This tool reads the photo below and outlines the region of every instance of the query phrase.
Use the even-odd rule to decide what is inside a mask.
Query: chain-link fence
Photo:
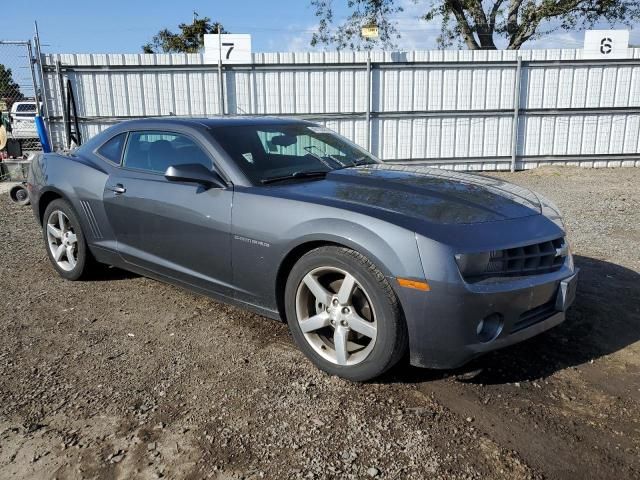
[[[0,40],[0,160],[2,161],[0,171],[0,180],[23,180],[25,168],[20,162],[27,160],[33,152],[39,151],[41,147],[36,128],[35,117],[39,110],[39,106],[36,101],[36,86],[31,45],[29,41],[10,41]]]

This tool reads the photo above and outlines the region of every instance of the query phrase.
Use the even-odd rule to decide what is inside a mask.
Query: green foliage
[[[24,98],[23,94],[21,93],[19,85],[13,80],[12,74],[12,70],[8,68],[4,65],[0,63],[0,99],[5,100],[7,104],[13,103],[13,101],[20,100]]]
[[[572,30],[591,27],[597,22],[605,22],[612,26],[619,24],[630,26],[640,18],[640,1],[634,0],[412,0],[417,4],[424,4],[425,12],[420,18],[428,22],[441,22],[441,33],[437,40],[441,48],[466,45],[470,49],[496,49],[496,40],[505,40],[508,49],[519,49],[527,41],[545,36],[559,29]],[[312,45],[320,44],[331,45],[339,49],[349,49],[372,48],[375,44],[390,49],[401,35],[392,16],[401,11],[400,0],[346,0],[350,15],[339,25],[335,25],[332,0],[310,0],[320,25],[311,40]],[[374,22],[380,30],[380,38],[376,41],[366,40],[360,37],[360,27]]]
[[[338,49],[369,50],[378,44],[388,48],[395,48],[395,40],[400,38],[396,25],[392,19],[393,15],[403,11],[402,7],[396,4],[395,0],[347,0],[347,5],[351,12],[347,19],[340,25],[334,29],[334,20],[332,4],[332,0],[311,0],[311,4],[319,21],[319,28],[312,36],[311,45],[315,46],[319,44],[332,45]],[[362,38],[361,33],[361,27],[375,24],[379,30],[379,39]]]
[[[161,30],[153,37],[152,41],[142,46],[143,53],[197,53],[201,51],[204,45],[204,34],[228,33],[219,22],[212,23],[209,17],[198,18],[194,14],[194,21],[190,24],[182,23],[178,25],[180,32],[175,33],[166,28]]]

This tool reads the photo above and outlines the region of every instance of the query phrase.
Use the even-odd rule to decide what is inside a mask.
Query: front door
[[[137,131],[129,134],[121,168],[109,176],[104,193],[105,210],[116,237],[118,251],[125,261],[152,271],[207,290],[227,295],[234,294],[230,285],[232,279],[230,249],[231,212],[233,188],[207,188],[193,183],[169,181],[162,175],[170,165],[201,163],[210,169],[214,168],[211,158],[194,140],[183,134],[154,131]]]

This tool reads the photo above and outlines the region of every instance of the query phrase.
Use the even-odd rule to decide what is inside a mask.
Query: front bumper
[[[411,364],[422,367],[441,369],[455,368],[486,352],[505,347],[528,339],[562,323],[565,318],[565,313],[575,298],[578,271],[566,265],[556,272],[492,284],[467,284],[463,282],[431,282],[431,291],[420,296],[413,292],[404,292],[402,302],[409,330]],[[484,337],[478,333],[480,321],[488,318],[500,318],[494,332]]]

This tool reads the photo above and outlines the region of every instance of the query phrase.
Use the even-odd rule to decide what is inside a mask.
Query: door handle
[[[114,186],[107,186],[106,188],[111,191],[117,194],[122,194],[126,192],[126,188],[121,184],[120,185],[119,183]]]

